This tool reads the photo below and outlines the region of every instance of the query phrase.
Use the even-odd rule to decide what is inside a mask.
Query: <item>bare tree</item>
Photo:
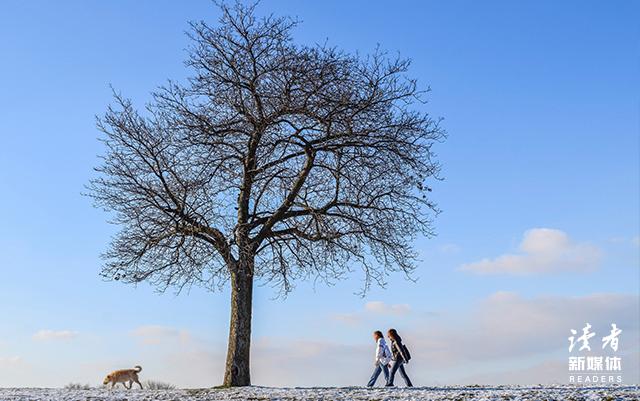
[[[293,43],[291,33],[297,22],[288,18],[256,18],[253,6],[223,6],[219,25],[212,27],[203,22],[192,23],[188,65],[194,73],[185,85],[171,82],[157,90],[143,113],[137,112],[131,102],[116,93],[115,103],[98,122],[107,149],[96,178],[88,185],[97,205],[113,213],[121,229],[106,253],[102,276],[132,284],[146,280],[161,289],[199,285],[215,290],[231,284],[231,317],[224,386],[250,385],[249,365],[253,280],[276,285],[284,295],[291,290],[293,280],[311,278],[332,282],[359,266],[364,271],[364,291],[373,283],[384,285],[386,275],[393,270],[411,274],[416,256],[411,245],[416,235],[431,235],[431,217],[437,209],[427,196],[427,180],[437,178],[438,165],[433,158],[432,145],[445,136],[437,121],[413,109],[423,94],[406,74],[410,62],[378,51],[366,57],[346,53],[325,45],[303,46]]]

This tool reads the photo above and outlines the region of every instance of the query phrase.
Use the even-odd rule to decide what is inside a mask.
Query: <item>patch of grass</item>
[[[64,389],[69,390],[89,390],[93,388],[93,387],[88,384],[72,383],[70,383],[66,385],[65,384]]]
[[[210,389],[204,388],[193,388],[189,389],[185,389],[186,393],[191,396],[197,396],[205,392]]]
[[[176,389],[176,386],[166,382],[150,380],[142,381],[142,385],[144,389],[155,390],[171,390]]]

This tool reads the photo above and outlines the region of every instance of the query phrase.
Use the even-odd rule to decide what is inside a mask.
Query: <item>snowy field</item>
[[[41,389],[18,388],[14,389],[0,389],[0,401],[7,401],[115,401],[119,400],[138,401],[164,400],[169,401],[239,400],[257,401],[262,400],[300,401],[305,400],[378,400],[448,400],[452,401],[475,400],[491,401],[520,400],[536,401],[567,400],[575,401],[586,400],[626,401],[640,400],[640,390],[637,386],[631,387],[584,387],[580,388],[568,386],[539,387],[500,386],[490,387],[448,387],[397,388],[389,389],[379,388],[369,389],[361,387],[337,388],[279,388],[255,387],[232,389],[142,390],[127,390],[123,389],[107,390],[102,388],[87,390]]]

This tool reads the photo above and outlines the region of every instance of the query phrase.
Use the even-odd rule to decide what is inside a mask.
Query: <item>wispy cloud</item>
[[[4,366],[18,364],[22,362],[22,358],[18,356],[14,356],[10,357],[0,357],[0,366]]]
[[[525,232],[518,253],[507,253],[492,259],[487,258],[480,261],[461,265],[460,270],[481,274],[508,274],[519,275],[552,273],[568,271],[589,271],[595,269],[599,264],[601,252],[597,247],[584,243],[574,243],[565,232],[556,229],[544,228],[535,228]]]
[[[387,304],[381,301],[373,301],[365,303],[365,311],[372,312],[378,314],[398,316],[399,315],[405,315],[410,312],[411,308],[408,304]]]
[[[637,376],[633,366],[640,366],[638,354],[639,302],[638,294],[597,293],[580,296],[545,295],[531,297],[508,291],[499,291],[475,300],[471,306],[425,318],[415,306],[405,316],[406,308],[383,303],[362,304],[357,312],[345,319],[362,318],[361,326],[353,330],[359,336],[354,339],[340,330],[319,331],[310,338],[275,329],[275,337],[256,336],[251,346],[252,380],[256,385],[277,386],[341,386],[362,385],[370,373],[374,344],[370,334],[380,310],[399,314],[397,318],[382,314],[382,321],[399,321],[397,327],[414,357],[407,368],[413,381],[422,385],[482,383],[547,383],[564,380],[569,329],[580,330],[588,321],[599,336],[593,338],[593,346],[600,346],[600,337],[610,330],[610,323],[616,323],[622,330],[619,353],[624,353],[625,373],[631,380]],[[135,352],[103,360],[93,365],[84,365],[81,372],[68,361],[50,385],[60,385],[72,380],[90,382],[110,369],[142,364],[145,377],[169,382],[181,387],[201,387],[219,383],[222,379],[226,349],[226,332],[196,332],[177,327],[145,325],[108,340],[108,345],[117,348],[128,338],[139,342]],[[28,362],[12,355],[0,354],[0,385],[28,385],[35,374]],[[86,352],[89,358],[92,351],[84,349],[77,352]],[[561,363],[546,362],[553,357]]]
[[[343,313],[339,314],[333,314],[331,317],[332,319],[346,324],[350,326],[356,326],[360,324],[362,320],[362,316],[358,314],[354,313]]]
[[[37,341],[62,340],[70,340],[77,337],[78,333],[74,331],[66,330],[54,330],[44,329],[35,333],[32,338]]]
[[[447,322],[442,321],[414,328],[403,338],[415,348],[419,359],[430,360],[435,364],[457,366],[473,362],[480,364],[511,359],[523,360],[528,357],[558,351],[565,351],[570,329],[580,330],[588,321],[599,334],[610,331],[610,324],[615,323],[624,330],[625,351],[639,347],[633,340],[637,335],[640,325],[638,317],[640,310],[638,295],[609,293],[597,293],[576,297],[551,295],[528,298],[509,291],[498,291],[477,302],[475,306],[460,314],[455,321]]]
[[[172,341],[188,342],[191,338],[190,333],[186,330],[179,329],[171,327],[156,325],[144,325],[136,328],[130,332],[131,335],[139,339],[142,344],[153,345],[161,344]]]
[[[631,237],[621,236],[610,237],[609,242],[610,242],[614,244],[627,245],[631,244],[632,245],[638,247],[640,247],[640,236],[633,236]]]
[[[445,243],[439,247],[439,250],[444,253],[457,253],[461,251],[461,247],[458,245],[454,243]]]
[[[620,341],[620,352],[624,351],[627,365],[637,364],[638,357],[632,355],[639,327],[638,317],[638,296],[621,294],[591,294],[577,297],[555,296],[525,297],[514,292],[499,291],[478,300],[474,306],[460,311],[455,318],[441,317],[419,320],[408,326],[402,327],[401,334],[414,357],[408,368],[410,376],[415,383],[429,385],[441,383],[460,384],[497,382],[501,384],[514,383],[529,384],[562,381],[566,372],[566,354],[567,338],[571,327],[578,330],[589,321],[599,336],[605,333],[614,321],[623,331]],[[354,344],[337,333],[331,332],[316,340],[286,337],[256,337],[252,345],[252,379],[256,385],[279,386],[340,386],[361,385],[368,376],[374,345],[368,331],[362,333],[362,339]],[[205,386],[222,378],[225,353],[224,343],[176,343],[172,346],[156,348],[146,368],[147,374],[183,386]],[[544,362],[546,357],[561,354],[560,363]],[[173,339],[178,330],[167,331]],[[370,312],[363,307],[361,312],[363,316]],[[594,338],[594,346],[601,340]]]
[[[329,317],[333,320],[344,323],[350,326],[357,326],[368,320],[374,320],[378,319],[382,316],[391,317],[404,317],[409,315],[412,311],[409,304],[389,304],[382,301],[370,301],[365,303],[361,310],[349,313],[344,313],[334,314]]]
[[[318,341],[295,339],[262,337],[256,340],[252,348],[253,364],[252,378],[258,384],[274,386],[348,386],[358,384],[363,380],[361,375],[367,376],[375,344],[367,335],[369,342],[356,345],[345,343],[338,337],[329,337]]]

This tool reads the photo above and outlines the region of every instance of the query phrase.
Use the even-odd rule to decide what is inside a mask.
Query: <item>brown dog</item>
[[[111,389],[118,383],[122,383],[125,388],[131,389],[134,382],[138,384],[142,390],[143,387],[138,378],[138,373],[143,369],[139,366],[135,366],[134,369],[130,369],[118,370],[112,372],[106,376],[103,382],[103,385],[107,385],[111,381]],[[126,382],[130,385],[127,388]]]

